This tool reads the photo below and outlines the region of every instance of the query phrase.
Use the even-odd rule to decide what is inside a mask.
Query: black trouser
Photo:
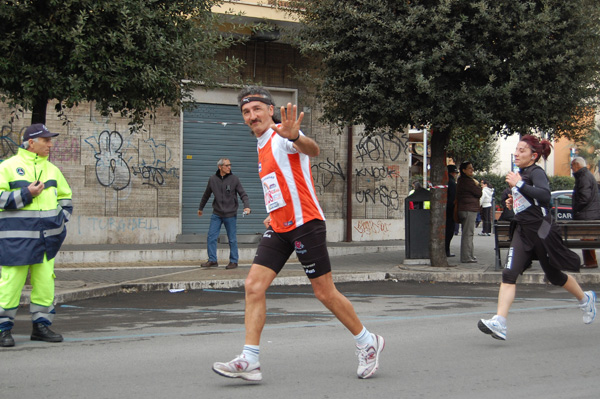
[[[548,251],[542,239],[537,236],[537,225],[534,227],[517,225],[512,238],[510,247],[508,252],[507,261],[502,273],[502,282],[509,284],[516,284],[518,276],[524,272],[531,264],[531,262],[534,257],[539,260],[541,267],[550,283],[557,286],[563,286],[567,281],[568,276],[560,270],[556,262],[551,262],[549,256]],[[554,248],[555,251],[565,251],[572,252],[564,246],[561,248]]]
[[[481,208],[482,229],[482,232],[490,234],[492,230],[492,222],[493,218],[492,211],[492,207]]]
[[[445,239],[445,248],[446,254],[450,254],[450,244],[452,239],[454,235],[455,228],[455,224],[453,216],[449,217],[451,218],[446,218]]]

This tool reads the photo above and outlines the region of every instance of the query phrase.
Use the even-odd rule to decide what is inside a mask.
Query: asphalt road
[[[274,287],[269,291],[267,324],[261,345],[262,382],[257,384],[221,377],[211,371],[212,362],[230,360],[241,352],[244,338],[243,313],[243,292],[239,290],[211,290],[171,293],[159,292],[124,294],[58,305],[54,329],[65,336],[65,343],[54,344],[29,341],[30,325],[26,308],[20,309],[14,331],[17,347],[0,349],[1,369],[0,390],[2,398],[156,398],[160,397],[245,398],[379,398],[598,398],[600,387],[598,375],[600,320],[585,326],[575,301],[559,288],[520,285],[509,321],[507,341],[499,341],[481,333],[476,326],[479,318],[487,318],[495,313],[498,286],[388,282],[338,284],[339,289],[349,297],[367,328],[385,337],[386,343],[378,373],[370,380],[359,380],[356,376],[357,361],[352,336],[311,296],[310,287]]]

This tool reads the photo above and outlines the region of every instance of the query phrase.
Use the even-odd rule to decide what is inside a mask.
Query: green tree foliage
[[[559,128],[566,132],[579,124],[575,118],[583,112],[582,105],[592,104],[598,91],[598,71],[600,63],[600,47],[598,33],[598,20],[600,5],[599,0],[577,0],[566,2],[559,0],[534,1],[490,0],[468,1],[450,0],[410,1],[380,0],[358,0],[341,2],[334,0],[306,0],[301,2],[306,12],[301,14],[305,29],[299,35],[303,51],[322,53],[324,66],[321,96],[326,106],[326,119],[342,124],[365,124],[368,129],[387,128],[399,130],[407,125],[420,126],[431,125],[434,129],[447,126],[489,126],[493,131],[524,132],[533,127],[546,132],[554,131]]]
[[[600,164],[600,125],[596,125],[595,127],[587,131],[587,133],[582,136],[580,140],[577,144],[578,151],[578,155],[582,157],[586,160],[587,166],[591,171],[595,170],[599,170]]]
[[[446,148],[447,156],[452,158],[457,165],[465,161],[471,162],[477,171],[488,171],[494,166],[497,156],[497,151],[496,147],[497,137],[490,135],[486,130],[482,132],[472,127],[466,128],[458,128],[454,129],[451,135],[450,140]]]
[[[325,107],[324,119],[341,125],[364,124],[368,132],[378,129],[401,130],[406,126],[428,126],[432,131],[432,157],[431,180],[434,185],[443,183],[446,146],[454,129],[475,126],[506,134],[537,129],[547,134],[567,134],[581,129],[582,115],[595,107],[598,100],[600,53],[599,17],[600,0],[537,0],[525,1],[503,0],[406,0],[302,0],[298,9],[304,28],[297,35],[302,50],[307,54],[322,56],[320,97]],[[432,190],[432,265],[447,266],[443,251],[443,234],[444,206],[442,194]]]
[[[94,101],[103,114],[118,113],[131,118],[132,124],[139,124],[159,106],[172,106],[176,112],[189,97],[193,86],[182,84],[182,80],[201,81],[209,86],[236,64],[235,60],[217,61],[217,52],[230,45],[232,39],[224,37],[217,30],[217,17],[209,11],[217,0],[11,0],[0,2],[0,101],[34,110],[31,122],[45,122],[48,100],[58,99],[57,112],[85,101]]]
[[[551,191],[566,190],[573,190],[575,183],[575,178],[571,176],[550,176],[549,179],[550,183]]]

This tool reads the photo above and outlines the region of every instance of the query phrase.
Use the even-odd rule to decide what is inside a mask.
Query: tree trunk
[[[31,124],[41,123],[46,124],[46,116],[48,100],[46,95],[40,96],[34,99],[32,107],[32,111]]]
[[[438,267],[448,267],[448,264],[445,249],[445,237],[447,185],[446,153],[445,149],[449,141],[450,133],[450,129],[440,129],[431,131],[431,144],[430,179],[434,187],[431,191],[431,198],[430,249],[430,256],[431,266]],[[441,186],[446,186],[445,188],[441,188]]]

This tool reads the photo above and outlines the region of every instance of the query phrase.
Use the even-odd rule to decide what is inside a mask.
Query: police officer
[[[29,271],[32,288],[30,308],[33,325],[31,340],[51,342],[62,342],[63,336],[49,329],[54,317],[54,259],[66,236],[65,224],[70,218],[72,211],[71,190],[60,170],[47,159],[53,143],[51,139],[59,134],[50,132],[44,124],[33,124],[24,131],[22,146],[18,148],[18,153],[0,164],[0,263],[2,267],[0,281],[0,347],[14,347],[15,342],[11,334],[22,291]]]

